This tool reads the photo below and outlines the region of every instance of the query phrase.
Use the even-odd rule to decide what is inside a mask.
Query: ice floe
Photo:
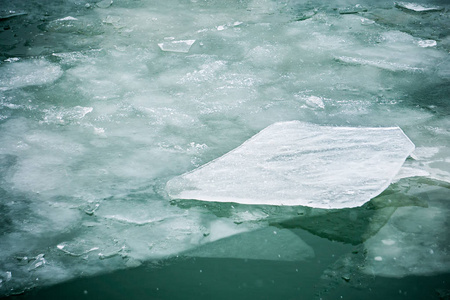
[[[237,148],[217,159],[199,168],[172,179],[167,183],[166,190],[172,199],[193,199],[220,202],[234,202],[246,204],[279,205],[301,205],[319,208],[339,208],[360,206],[382,192],[390,183],[399,170],[404,161],[415,147],[399,127],[379,128],[359,128],[322,126],[296,121],[276,123],[266,128]]]

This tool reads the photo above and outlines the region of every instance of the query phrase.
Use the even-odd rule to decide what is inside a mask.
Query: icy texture
[[[16,88],[20,88],[30,86],[47,84],[53,82],[62,76],[63,72],[60,66],[48,62],[44,60],[28,60],[26,61],[20,61],[6,64],[0,67],[0,91],[3,90],[3,91]]]
[[[320,126],[302,122],[293,121],[273,124],[259,133],[231,152],[193,171],[170,180],[167,184],[167,192],[172,199],[193,199],[209,201],[272,205],[301,205],[319,208],[339,208],[360,206],[383,191],[389,184],[405,160],[415,147],[399,128],[359,128]]]
[[[189,52],[190,48],[194,44],[195,40],[176,40],[178,41],[174,41],[159,43],[158,45],[162,51],[173,52],[185,53]]]
[[[260,130],[276,122],[293,120],[350,127],[400,126],[417,146],[412,158],[406,160],[398,182],[386,190],[391,192],[411,176],[418,180],[440,179],[443,184],[450,181],[450,101],[450,40],[448,32],[449,5],[441,1],[424,0],[419,2],[424,7],[442,7],[443,11],[422,13],[394,7],[393,1],[337,1],[210,0],[122,1],[101,0],[54,1],[48,6],[41,1],[3,0],[0,6],[0,185],[0,296],[73,278],[108,272],[178,255],[234,235],[241,234],[256,242],[266,236],[268,224],[298,217],[306,216],[294,231],[353,243],[360,243],[376,233],[389,217],[395,199],[381,195],[360,208],[337,213],[333,210],[319,214],[315,208],[247,205],[182,200],[169,202],[164,187],[169,179],[194,169],[232,150]],[[187,53],[163,52],[157,45],[179,40],[196,40]],[[293,238],[292,247],[286,242],[283,253],[276,244],[266,253],[295,254],[298,243]],[[427,206],[425,197],[419,201],[402,201],[406,205]],[[237,253],[231,241],[225,250],[231,256]],[[374,212],[371,207],[375,203],[383,207]],[[442,267],[428,262],[429,270]],[[427,243],[434,238],[424,236],[420,240]],[[376,253],[382,257],[384,263],[390,260],[382,253]],[[309,244],[319,256],[315,244]]]

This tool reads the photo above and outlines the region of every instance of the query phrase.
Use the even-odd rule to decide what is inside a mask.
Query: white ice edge
[[[436,11],[441,10],[441,8],[436,6],[424,6],[420,4],[416,3],[406,2],[395,2],[395,5],[402,8],[417,12],[423,12]]]

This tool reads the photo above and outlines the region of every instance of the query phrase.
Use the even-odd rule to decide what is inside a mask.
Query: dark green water
[[[261,260],[206,258],[180,258],[146,264],[140,267],[87,278],[81,278],[47,288],[38,289],[26,292],[24,295],[11,297],[13,299],[211,299],[356,299],[378,299],[383,300],[406,299],[450,299],[450,274],[445,274],[430,276],[409,276],[402,278],[389,278],[349,274],[342,277],[339,266],[324,277],[323,272],[340,256],[351,251],[355,259],[361,259],[362,254],[358,252],[361,248],[319,238],[297,229],[297,234],[314,246],[317,256],[313,261],[301,262],[280,262]]]

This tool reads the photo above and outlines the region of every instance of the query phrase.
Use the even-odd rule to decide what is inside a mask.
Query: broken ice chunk
[[[370,25],[375,24],[375,21],[374,21],[370,19],[364,18],[359,19],[361,20],[361,24],[364,25]]]
[[[97,3],[96,4],[97,7],[104,9],[109,7],[113,4],[113,0],[103,0]]]
[[[75,21],[79,19],[76,18],[71,16],[67,16],[67,17],[56,20],[57,21]]]
[[[416,3],[400,2],[396,2],[395,5],[397,7],[413,11],[417,12],[421,12],[436,11],[442,10],[442,8],[435,6],[424,6]]]
[[[419,42],[418,40],[418,45],[421,47],[425,48],[430,47],[435,47],[437,44],[438,43],[434,40],[420,40]]]
[[[315,96],[311,96],[306,99],[306,104],[311,107],[314,108],[319,108],[323,109],[325,106],[323,102],[322,98]]]
[[[13,57],[3,60],[6,62],[10,62],[10,63],[19,61],[21,59],[17,57]]]
[[[190,49],[193,44],[194,44],[195,40],[177,40],[179,41],[175,41],[159,43],[158,45],[162,51],[171,52],[187,53]]]
[[[31,265],[28,269],[30,271],[34,270],[45,265],[47,262],[44,257],[46,255],[44,254],[40,254],[33,259],[35,259]]]
[[[360,206],[386,189],[408,156],[414,149],[414,145],[399,127],[381,128],[361,128],[322,126],[296,121],[276,123],[266,128],[237,148],[197,169],[172,179],[167,184],[166,189],[171,199],[191,199],[220,202],[234,202],[246,204],[279,205],[300,205],[321,208],[339,208]]]

